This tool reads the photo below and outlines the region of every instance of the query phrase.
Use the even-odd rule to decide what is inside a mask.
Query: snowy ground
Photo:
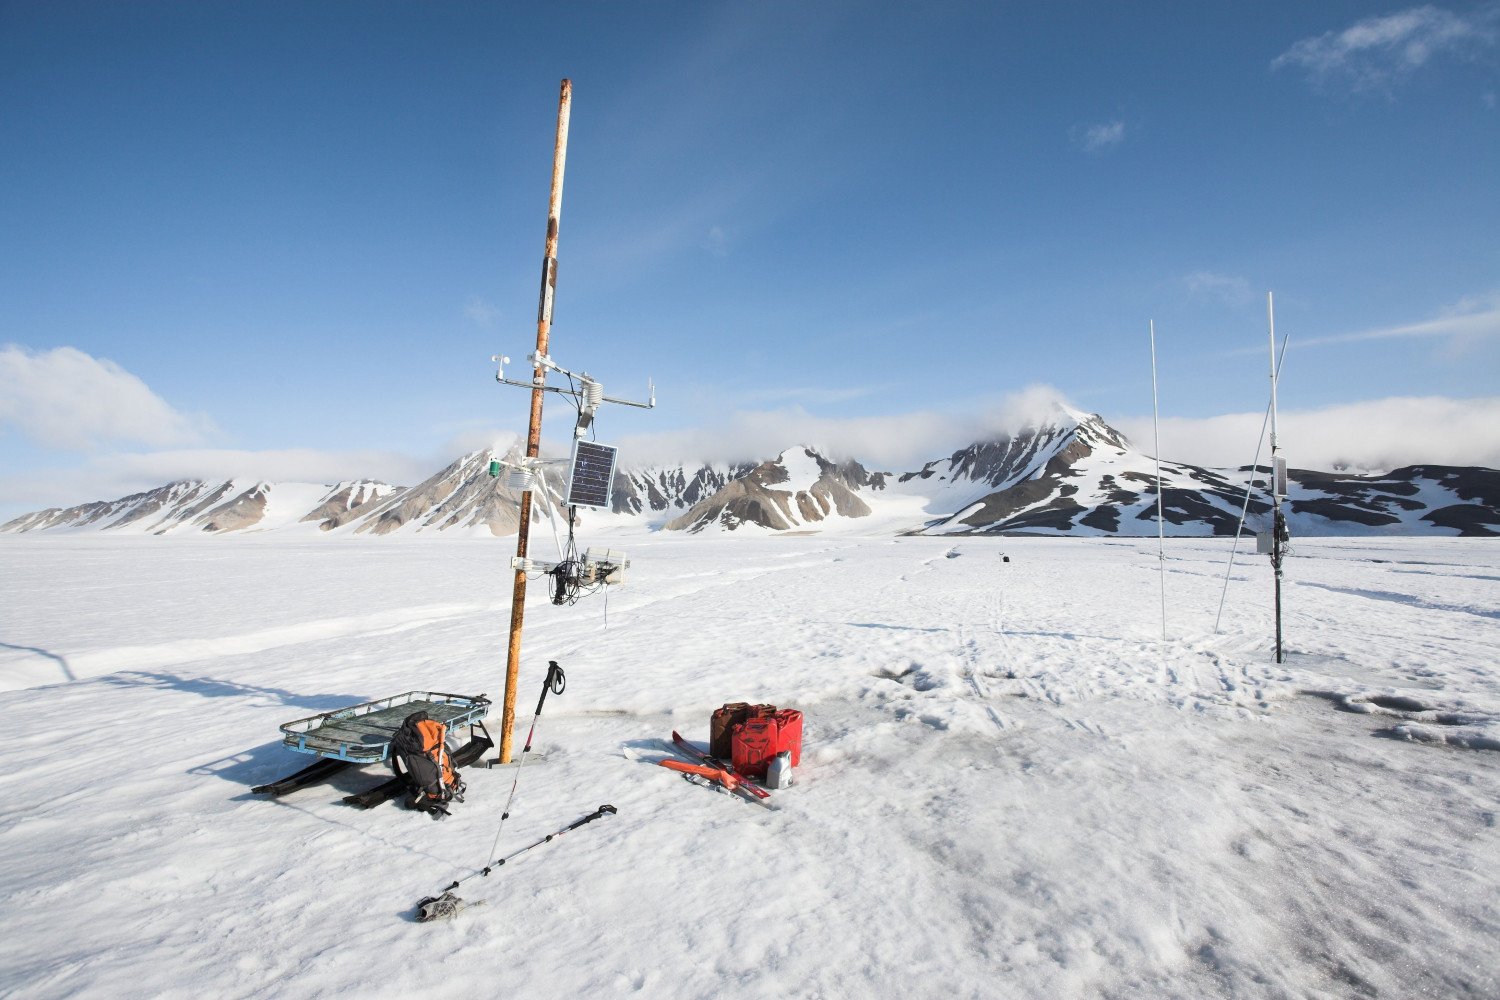
[[[0,995],[24,997],[384,996],[436,987],[449,996],[845,997],[1497,997],[1500,987],[1500,545],[1460,540],[1302,540],[1287,567],[1287,664],[1271,663],[1270,572],[1262,556],[1235,570],[1220,636],[1212,633],[1228,542],[1172,540],[1167,565],[1170,640],[1162,645],[1155,541],[805,537],[713,538],[609,535],[635,562],[625,587],[580,604],[559,610],[532,588],[517,733],[523,737],[549,657],[565,665],[569,689],[549,705],[500,846],[505,854],[609,802],[620,810],[460,890],[483,904],[446,923],[415,924],[413,904],[487,860],[513,770],[469,770],[470,799],[444,824],[387,805],[362,813],[337,799],[378,779],[373,767],[271,802],[248,791],[310,761],[279,745],[279,723],[414,688],[500,694],[513,540],[33,537],[0,538],[0,710],[8,721],[0,779]],[[770,701],[807,712],[806,751],[796,787],[774,793],[772,810],[699,786],[651,763],[672,728],[706,740],[709,710],[727,700]]]

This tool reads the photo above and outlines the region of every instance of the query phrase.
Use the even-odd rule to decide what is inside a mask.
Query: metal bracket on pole
[[[584,405],[596,409],[599,403],[605,402],[652,410],[656,404],[654,381],[648,378],[648,400],[643,402],[602,395],[602,384],[585,372],[573,372],[557,364],[547,355],[528,355],[527,360],[531,362],[535,373],[531,381],[521,381],[504,377],[504,366],[511,363],[511,358],[497,353],[490,358],[497,365],[496,382],[527,389],[536,389],[572,397]],[[577,383],[566,388],[546,385],[546,371],[555,371]]]

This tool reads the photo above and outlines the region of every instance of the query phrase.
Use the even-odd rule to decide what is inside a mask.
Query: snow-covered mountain
[[[313,522],[326,531],[344,524],[368,511],[370,506],[400,491],[399,487],[367,480],[337,484],[314,509],[301,518],[301,522]]]
[[[928,487],[937,516],[922,527],[921,534],[1062,533],[1080,535],[1144,535],[1156,532],[1157,498],[1155,459],[1136,450],[1099,416],[1070,413],[1057,423],[965,449],[902,480],[907,483],[923,475],[936,482]],[[1293,535],[1390,534],[1500,534],[1500,472],[1484,469],[1416,465],[1376,477],[1291,470],[1286,511]],[[1214,469],[1162,460],[1161,508],[1168,533],[1179,535],[1233,535],[1245,509],[1248,529],[1264,528],[1271,509],[1265,491],[1266,468]],[[1246,510],[1246,484],[1255,478]],[[998,488],[975,491],[977,483]]]
[[[231,481],[215,484],[186,480],[110,502],[97,502],[64,509],[50,509],[28,514],[0,526],[0,532],[101,529],[156,534],[197,532],[220,533],[294,529],[372,535],[452,530],[508,535],[517,531],[519,495],[489,473],[490,460],[503,457],[486,449],[463,456],[414,487],[401,487],[367,480],[330,485]],[[544,476],[554,501],[560,494],[559,474],[549,469]],[[533,516],[542,516],[538,503]]]
[[[917,476],[928,477],[927,492],[934,497],[933,518],[921,529],[923,534],[976,534],[1014,532],[1135,535],[1155,533],[1156,472],[1154,459],[1135,450],[1126,439],[1096,415],[1062,411],[1051,423],[967,448],[901,479],[908,484]],[[1161,468],[1163,517],[1183,534],[1233,534],[1245,490],[1243,477],[1236,484],[1231,473],[1164,461]],[[1252,501],[1251,514],[1261,510]]]
[[[692,468],[687,465],[649,467],[617,470],[613,483],[612,510],[616,514],[639,516],[654,525],[677,516],[756,468],[753,463],[711,463]]]
[[[811,448],[796,446],[761,464],[690,464],[617,470],[611,512],[580,511],[580,525],[622,523],[694,534],[722,532],[850,531],[945,535],[1009,534],[1148,535],[1156,533],[1156,460],[1137,450],[1099,416],[1059,408],[1048,421],[974,443],[904,474],[868,471],[858,460],[834,461]],[[485,449],[463,456],[414,487],[364,481],[326,485],[249,481],[177,482],[117,500],[29,513],[0,526],[0,532],[112,530],[147,533],[234,532],[296,529],[336,534],[444,532],[508,535],[517,530],[519,495],[487,471],[496,453]],[[1491,469],[1421,465],[1368,477],[1292,469],[1287,518],[1294,535],[1397,534],[1500,535],[1500,472]],[[1248,505],[1247,527],[1261,530],[1268,515],[1263,469],[1222,470],[1162,461],[1162,509],[1168,532],[1175,535],[1230,535],[1237,529],[1248,479],[1258,480]],[[544,477],[554,505],[562,495],[565,475],[560,465],[548,465]]]
[[[926,525],[931,528],[974,505],[1056,474],[1098,451],[1129,452],[1129,445],[1120,434],[1095,415],[1084,414],[1058,407],[1048,422],[975,443],[944,458],[926,463],[921,469],[896,477],[902,489],[932,498],[929,511],[941,515]],[[1040,493],[1034,485],[1022,493]]]
[[[696,533],[712,528],[731,531],[748,524],[775,531],[784,531],[821,523],[833,518],[861,518],[871,515],[871,508],[860,498],[859,491],[884,488],[885,474],[870,475],[857,461],[837,465],[811,449],[801,446],[788,449],[776,458],[756,466],[697,503],[680,516],[666,523],[667,530],[683,530]]]
[[[400,488],[372,481],[348,482],[330,485],[231,480],[213,484],[187,479],[112,501],[95,502],[64,509],[51,508],[22,516],[0,526],[2,532],[99,529],[154,534],[197,532],[220,533],[254,528],[262,530],[312,521],[327,529],[362,513],[373,503]]]
[[[364,508],[344,523],[352,523],[354,533],[382,535],[400,531],[417,532],[424,530],[485,529],[498,536],[516,533],[519,523],[519,494],[506,487],[504,476],[490,476],[490,461],[504,457],[489,450],[480,450],[461,457],[416,486],[397,491],[369,508]],[[550,485],[554,483],[555,475],[549,471],[546,478]]]

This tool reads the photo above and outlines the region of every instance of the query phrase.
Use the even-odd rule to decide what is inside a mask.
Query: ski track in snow
[[[14,684],[38,673],[35,663],[22,662],[28,657],[55,661],[66,679],[76,680],[134,668],[158,668],[237,655],[261,653],[284,647],[334,639],[379,637],[470,616],[491,606],[483,605],[435,605],[369,615],[327,619],[209,639],[184,639],[171,642],[91,650],[73,653],[57,653],[32,647],[0,646],[17,656],[0,656],[0,670],[6,673],[0,684]],[[45,668],[40,673],[45,677],[50,671]]]
[[[1500,995],[1493,941],[1500,928],[1500,628],[1500,551],[1482,543],[1428,539],[1301,542],[1287,569],[1287,663],[1271,663],[1270,575],[1263,558],[1239,557],[1220,635],[1211,633],[1229,542],[1172,540],[1167,638],[1162,640],[1155,541],[815,537],[688,539],[611,536],[634,560],[623,588],[572,608],[553,608],[532,588],[516,722],[524,736],[547,658],[562,661],[570,682],[537,725],[544,762],[524,769],[501,851],[516,850],[610,801],[620,810],[459,890],[482,905],[443,925],[411,923],[413,903],[485,862],[514,771],[469,770],[469,799],[442,825],[388,805],[360,813],[337,798],[380,780],[379,768],[353,769],[273,803],[247,792],[310,761],[279,746],[278,724],[411,688],[498,694],[503,679],[510,540],[340,544],[241,539],[0,539],[0,699],[11,718],[62,721],[16,728],[1,777],[0,994],[33,997],[388,995],[429,986],[437,953],[445,990],[537,996],[786,997],[1319,997]],[[761,808],[653,765],[672,728],[703,742],[710,709],[728,700],[771,701],[807,712],[806,751],[795,784]]]

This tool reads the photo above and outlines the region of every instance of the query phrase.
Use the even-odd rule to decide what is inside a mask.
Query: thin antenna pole
[[[1277,416],[1277,379],[1278,371],[1275,339],[1273,293],[1268,291],[1267,297],[1268,309],[1268,326],[1270,358],[1271,404],[1270,437],[1270,443],[1273,460],[1278,449]]]
[[[1277,396],[1278,370],[1276,355],[1273,296],[1269,290],[1267,297],[1271,392],[1270,431],[1271,467],[1269,479],[1273,510],[1271,559],[1274,571],[1275,613],[1275,657],[1278,664],[1284,662],[1282,619],[1282,538],[1285,533],[1284,517],[1281,508],[1281,493],[1278,472],[1277,453],[1279,448],[1277,418]]]
[[[557,268],[557,249],[571,99],[571,81],[565,78],[561,82],[537,327],[536,362],[548,354]],[[532,491],[526,489],[521,495],[511,618],[501,729],[500,763],[510,763],[523,630],[527,576],[523,567],[528,554]],[[533,374],[526,458],[537,458],[540,448],[543,403],[547,370],[542,364],[536,363]]]
[[[1154,340],[1154,319],[1149,322],[1152,367],[1154,452],[1156,468],[1156,498],[1159,544],[1158,550],[1161,603],[1162,640],[1164,644],[1167,639],[1167,621],[1164,558],[1164,529],[1162,483],[1160,452],[1156,354]]]
[[[1266,432],[1271,412],[1269,401],[1257,439],[1257,446],[1247,479],[1244,498],[1227,567],[1214,627],[1214,634],[1218,634],[1228,586],[1247,514],[1261,450],[1265,443]],[[1276,365],[1277,378],[1284,359],[1288,339],[1284,336]]]

